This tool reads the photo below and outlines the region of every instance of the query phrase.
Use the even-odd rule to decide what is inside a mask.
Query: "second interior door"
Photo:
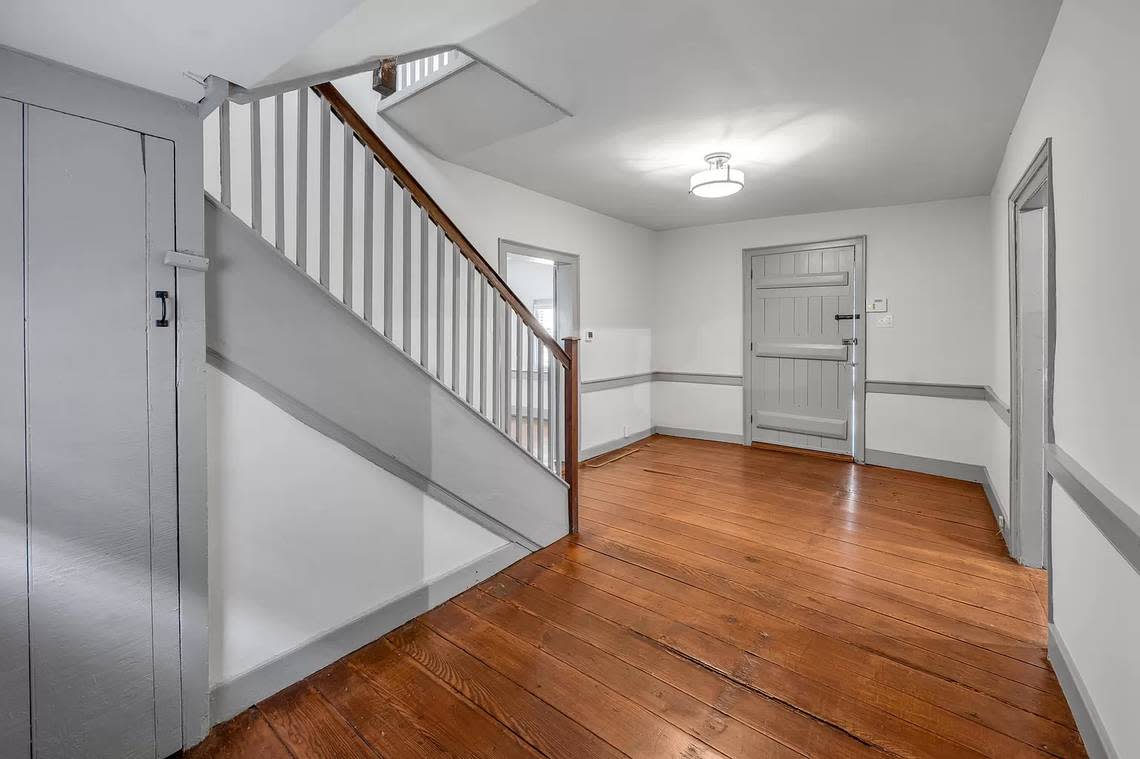
[[[748,284],[746,359],[748,363],[746,395],[747,441],[818,450],[862,458],[860,419],[861,381],[861,298],[862,240],[856,240],[749,250],[745,255]]]

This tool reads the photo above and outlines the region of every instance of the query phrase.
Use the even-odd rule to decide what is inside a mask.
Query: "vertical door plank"
[[[27,137],[27,401],[30,538],[30,614],[33,684],[34,740],[38,757],[135,756],[156,752],[152,645],[151,524],[146,340],[155,295],[148,291],[143,140],[138,133],[29,106]],[[78,363],[82,364],[82,382],[74,381]],[[61,308],[60,293],[67,293],[67,308]]]
[[[31,727],[29,705],[29,679],[26,491],[25,470],[24,328],[23,139],[23,106],[11,100],[0,99],[0,359],[0,433],[0,539],[5,547],[0,553],[0,716],[0,746],[11,752],[12,759],[25,759],[30,756]]]
[[[176,368],[177,288],[175,269],[164,264],[165,252],[175,249],[174,145],[168,140],[148,136],[144,138],[147,248],[147,294],[163,289],[172,295],[168,303],[168,327],[159,327],[154,323],[161,314],[161,305],[151,298],[152,318],[147,321],[147,374],[149,413],[149,475],[151,530],[150,561],[156,743],[158,756],[168,756],[182,748],[182,719],[178,567],[176,407]]]

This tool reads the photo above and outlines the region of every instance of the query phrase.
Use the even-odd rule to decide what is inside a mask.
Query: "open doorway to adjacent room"
[[[1053,364],[1055,345],[1054,327],[1056,312],[1054,276],[1055,253],[1051,159],[1051,141],[1046,140],[1009,198],[1010,264],[1011,412],[1010,467],[1011,551],[1026,566],[1049,568],[1051,487],[1045,461],[1045,447],[1054,441],[1053,418]]]

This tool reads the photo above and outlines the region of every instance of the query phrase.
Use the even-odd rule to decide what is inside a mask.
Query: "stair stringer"
[[[206,194],[206,249],[212,263],[206,286],[207,346],[212,363],[256,390],[301,421],[331,437],[504,538],[531,550],[550,544],[568,533],[567,485],[358,316],[320,286],[227,209]]]

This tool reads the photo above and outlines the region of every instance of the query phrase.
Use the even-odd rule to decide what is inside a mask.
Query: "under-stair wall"
[[[330,114],[329,101],[303,90],[314,123],[293,132],[290,196],[283,192],[284,119],[275,119],[276,134],[263,135],[252,115],[245,139],[252,165],[219,164],[222,200],[206,195],[206,249],[212,264],[206,292],[210,373],[211,649],[212,720],[218,721],[296,681],[561,536],[570,528],[571,477],[564,478],[566,404],[577,364],[510,301],[513,296],[403,167],[379,161],[382,144],[366,148],[344,114]],[[259,187],[266,163],[272,179]],[[221,156],[241,154],[222,144]]]

